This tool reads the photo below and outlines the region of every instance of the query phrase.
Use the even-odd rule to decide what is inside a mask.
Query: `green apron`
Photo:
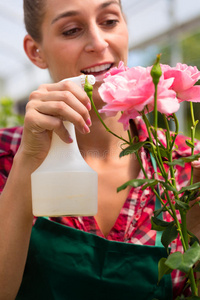
[[[83,299],[100,300],[104,299],[115,300],[129,299],[146,300],[151,300],[154,298],[161,300],[168,300],[172,299],[172,292],[171,275],[165,275],[158,286],[158,262],[161,257],[166,257],[166,252],[163,246],[146,246],[110,241],[94,235],[50,221],[44,218],[38,218],[32,232],[29,251],[22,284],[18,293],[17,300],[47,300],[79,300]]]
[[[16,300],[96,300],[135,300],[151,300],[155,298],[161,300],[172,300],[172,288],[171,275],[165,275],[158,285],[158,261],[163,257],[167,256],[165,248],[161,245],[160,238],[160,232],[157,233],[155,246],[137,245],[126,243],[110,241],[95,235],[62,225],[44,218],[38,218],[32,230],[29,250],[22,283],[18,294]],[[156,199],[156,210],[161,203]]]

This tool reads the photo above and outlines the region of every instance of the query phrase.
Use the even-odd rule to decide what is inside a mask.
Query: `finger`
[[[90,132],[89,125],[90,127],[91,123],[90,117],[88,117],[89,114],[87,110],[83,105],[82,107],[84,108],[85,112],[85,118],[84,120],[83,116],[61,101],[44,102],[35,100],[33,100],[27,103],[26,109],[27,113],[26,114],[30,111],[31,111],[31,117],[34,113],[35,115],[34,111],[37,111],[36,117],[31,121],[33,122],[40,123],[40,117],[47,116],[51,116],[60,120],[58,121],[68,121],[74,124],[75,126],[80,132],[85,134]],[[49,130],[54,130],[54,127],[53,122],[50,126],[50,127],[45,128]],[[53,127],[51,127],[52,124]]]
[[[192,161],[192,163],[191,163],[194,168],[200,169],[200,159]]]
[[[53,101],[45,102],[34,100],[33,100],[27,104],[28,108],[26,109],[31,109],[35,110],[42,115],[47,115],[56,117],[63,121],[68,121],[74,124],[77,129],[82,133],[90,133],[89,126],[91,126],[91,122],[90,117],[88,111],[83,105],[79,108],[79,112],[78,112],[62,101]]]
[[[46,91],[50,92],[55,91],[68,91],[70,92],[89,110],[91,109],[90,99],[88,97],[86,93],[83,89],[73,82],[71,81],[65,80],[67,81],[63,81],[56,83],[41,85],[38,90],[41,91]]]
[[[54,131],[58,134],[58,135],[64,142],[71,143],[72,141],[71,137],[69,133],[66,129],[62,121],[58,118],[48,115],[42,114],[33,109],[29,109],[26,114],[25,117],[24,126],[28,129],[33,133],[33,135],[37,136],[37,140],[40,136],[37,134],[41,134],[41,139],[43,135],[43,133],[49,131],[49,132]]]
[[[196,160],[192,162],[191,161],[191,165],[193,168],[193,183],[196,183],[200,181],[200,159]]]
[[[37,99],[45,102],[55,102],[52,104],[52,108],[54,106],[56,110],[57,113],[57,111],[60,112],[61,114],[63,109],[64,111],[66,107],[69,106],[74,110],[78,112],[84,119],[86,121],[90,118],[88,110],[71,92],[67,91],[51,91],[53,92],[43,93],[36,94],[38,95],[34,98],[32,99]],[[50,103],[47,104],[50,105]],[[57,105],[56,103],[57,101]]]

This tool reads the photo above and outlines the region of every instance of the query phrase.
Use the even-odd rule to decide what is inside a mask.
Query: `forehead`
[[[103,9],[112,5],[115,5],[121,7],[121,3],[120,0],[46,0],[46,14],[49,15],[54,15],[57,13],[64,11],[72,11],[70,10],[77,11],[83,11],[84,9],[88,11],[89,12],[93,10],[97,11]]]
[[[97,16],[99,12],[100,13],[106,9],[112,8],[116,9],[121,12],[121,8],[120,1],[118,0],[45,0],[46,2],[46,11],[44,16],[43,23],[42,27],[46,26],[48,27],[52,25],[57,24],[57,21],[60,20],[66,19],[66,17],[77,16],[84,16],[86,19]]]

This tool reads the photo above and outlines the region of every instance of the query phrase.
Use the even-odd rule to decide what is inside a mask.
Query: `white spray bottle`
[[[73,140],[73,143],[67,144],[60,139],[53,131],[51,146],[48,155],[40,166],[31,174],[32,197],[33,216],[89,216],[97,214],[97,192],[98,180],[97,173],[89,167],[81,155],[77,144],[74,126],[71,122],[64,122],[65,126]],[[83,88],[85,83],[85,74],[80,76],[66,79],[74,82]],[[95,77],[89,74],[87,77],[89,83],[93,85],[95,82]]]

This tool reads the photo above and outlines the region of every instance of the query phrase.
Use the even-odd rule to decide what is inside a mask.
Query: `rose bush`
[[[115,68],[106,74],[104,82],[99,89],[99,92],[102,99],[106,104],[99,112],[104,113],[108,116],[115,116],[119,111],[123,112],[119,120],[119,122],[123,123],[124,129],[127,130],[129,125],[129,120],[135,118],[140,115],[142,111],[151,112],[154,108],[154,86],[151,75],[151,67],[145,68],[141,67],[125,68],[122,62],[120,62],[119,69]],[[157,110],[161,113],[168,115],[177,112],[180,106],[180,102],[185,101],[189,101],[196,102],[200,101],[200,86],[193,86],[200,78],[200,73],[196,67],[188,67],[187,65],[178,63],[175,68],[165,65],[161,65],[162,73],[158,86],[157,99]]]
[[[121,157],[132,153],[135,153],[143,171],[145,179],[134,179],[127,182],[118,188],[118,191],[125,189],[128,186],[143,186],[144,190],[147,186],[150,186],[162,205],[161,209],[155,211],[151,220],[152,224],[152,229],[162,231],[162,243],[167,250],[172,241],[179,235],[183,248],[183,253],[179,252],[172,253],[166,258],[162,258],[158,264],[159,274],[159,280],[166,274],[172,273],[173,268],[184,272],[192,291],[192,297],[188,298],[181,296],[176,299],[199,299],[198,294],[197,282],[194,276],[194,268],[196,263],[199,262],[196,271],[200,272],[200,246],[196,237],[187,231],[186,215],[192,205],[200,204],[198,197],[200,192],[200,182],[193,183],[193,166],[196,162],[200,167],[200,153],[195,153],[195,131],[198,121],[195,121],[194,116],[192,102],[200,102],[200,86],[195,85],[200,78],[200,73],[196,67],[188,66],[184,64],[178,64],[173,68],[167,65],[160,65],[160,56],[158,56],[155,64],[151,67],[144,68],[142,67],[126,68],[121,61],[119,67],[111,70],[105,76],[104,82],[99,89],[99,93],[106,105],[98,112],[92,99],[90,87],[85,88],[91,100],[92,105],[97,115],[107,131],[114,135],[123,141],[123,150],[120,155]],[[175,114],[184,100],[190,102],[192,124],[191,125],[191,138],[185,141],[188,147],[188,154],[191,147],[191,155],[173,161],[173,152],[176,147],[176,139],[179,132],[178,121]],[[128,132],[129,139],[128,141],[119,136],[108,128],[100,116],[99,112],[112,116],[121,113],[119,120]],[[129,130],[129,121],[139,116],[142,117],[146,125],[146,129],[149,137],[143,141],[137,141],[137,139],[131,137]],[[191,173],[189,185],[178,190],[176,184],[176,167],[179,165],[183,167],[186,162],[191,162]],[[158,170],[149,179],[144,169],[140,157],[140,151],[141,147],[146,148],[156,163]],[[161,113],[166,127],[162,130],[165,135],[166,141],[160,140],[157,127],[158,111]],[[172,223],[160,220],[159,215],[167,211],[173,219]],[[154,112],[154,125],[150,124],[147,115],[152,109]],[[169,119],[175,122],[175,131],[171,133],[168,123]],[[164,192],[160,196],[159,188]],[[178,211],[181,219],[177,218],[177,211]],[[195,204],[192,203],[196,199]]]

